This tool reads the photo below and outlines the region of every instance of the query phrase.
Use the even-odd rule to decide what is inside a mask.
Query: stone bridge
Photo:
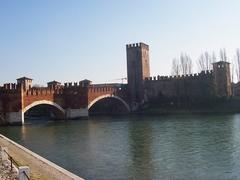
[[[54,113],[56,118],[67,119],[85,117],[89,117],[89,110],[106,110],[111,113],[115,109],[111,106],[118,104],[117,108],[118,112],[127,110],[129,112],[139,111],[153,103],[172,106],[172,105],[185,104],[188,106],[194,103],[212,101],[212,99],[222,98],[229,99],[232,95],[232,86],[230,68],[230,63],[224,61],[214,62],[212,71],[206,72],[201,72],[200,74],[169,77],[167,76],[161,77],[161,76],[150,78],[149,53],[149,45],[142,43],[126,44],[127,60],[127,84],[93,84],[88,80],[84,80],[77,83],[66,83],[62,86],[60,82],[53,81],[48,83],[47,87],[32,87],[32,79],[24,77],[17,79],[17,84],[5,84],[0,87],[0,123],[15,123],[24,124],[24,114],[28,114],[29,110],[37,106],[47,106],[49,111]],[[105,104],[99,103],[102,99],[106,99]],[[108,101],[110,97],[115,101]],[[239,94],[237,91],[237,87],[234,93]]]
[[[7,124],[24,124],[24,114],[30,109],[39,105],[47,105],[49,110],[53,111],[57,118],[66,119],[71,119],[85,117],[89,117],[89,110],[94,104],[103,99],[108,98],[113,98],[117,100],[125,106],[127,111],[130,112],[130,107],[127,99],[126,92],[124,88],[124,84],[91,84],[91,81],[87,80],[80,81],[79,83],[65,83],[64,86],[59,83],[55,81],[48,83],[48,87],[32,87],[32,79],[24,77],[19,79],[17,84],[5,84],[0,90],[0,122]]]

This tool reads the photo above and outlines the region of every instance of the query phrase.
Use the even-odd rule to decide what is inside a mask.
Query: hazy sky
[[[219,51],[220,48],[226,48],[229,57],[232,57],[236,48],[240,47],[240,0],[118,0],[97,0],[93,1],[73,0],[41,0],[37,1],[29,0],[0,0],[0,83],[9,82],[15,82],[15,79],[21,76],[27,76],[35,79],[34,83],[43,84],[52,80],[57,80],[61,82],[70,81],[78,81],[86,78],[91,80],[96,83],[109,82],[114,79],[126,77],[126,56],[125,47],[126,43],[144,42],[150,45],[150,53],[151,75],[165,75],[170,74],[172,58],[179,56],[181,52],[185,52],[189,54],[193,60],[197,59],[202,51]]]

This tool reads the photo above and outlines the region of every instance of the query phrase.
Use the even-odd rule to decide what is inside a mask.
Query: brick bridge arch
[[[79,83],[65,83],[64,86],[59,85],[55,87],[56,86],[40,87],[31,87],[25,88],[20,84],[7,84],[3,87],[0,87],[0,123],[2,122],[10,124],[24,124],[24,114],[30,109],[34,107],[43,104],[51,106],[49,107],[54,107],[52,110],[58,118],[64,117],[67,119],[73,119],[84,118],[89,116],[89,109],[97,102],[102,99],[107,98],[112,98],[116,99],[123,104],[126,108],[128,112],[131,112],[130,106],[128,100],[125,86],[120,84],[89,84],[85,85],[81,80]]]
[[[54,107],[59,111],[60,111],[63,116],[65,116],[65,110],[58,104],[54,102],[46,100],[38,100],[40,101],[35,101],[30,104],[24,108],[23,107],[22,112],[23,116],[22,123],[24,123],[24,114],[29,110],[34,107],[38,106],[39,105],[49,105]]]
[[[25,107],[22,111],[24,113],[30,109],[36,106],[41,105],[50,105],[55,107],[63,113],[65,114],[65,110],[59,105],[56,103],[50,101],[44,100],[39,100],[41,101],[36,101]]]
[[[127,105],[126,101],[124,101],[121,97],[111,94],[105,94],[103,95],[102,95],[92,100],[88,105],[88,110],[97,102],[103,99],[108,98],[113,98],[118,100],[125,106],[128,111],[129,112],[130,112],[130,108],[128,104]]]

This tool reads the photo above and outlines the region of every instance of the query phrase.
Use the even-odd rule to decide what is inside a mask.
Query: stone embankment
[[[2,161],[2,159],[0,159],[0,179],[3,180],[17,180],[18,178],[17,172],[15,168],[14,167],[11,171],[11,166],[10,161]]]
[[[21,165],[28,166],[30,169],[30,176],[31,180],[83,180],[83,179],[68,171],[51,162],[44,158],[31,151],[0,134],[0,146],[9,148],[8,149],[8,153]],[[9,175],[7,171],[6,171],[5,175]],[[6,166],[5,168],[3,167],[4,170],[6,170]]]

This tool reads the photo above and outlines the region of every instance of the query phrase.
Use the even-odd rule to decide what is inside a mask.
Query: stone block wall
[[[193,74],[181,76],[161,76],[149,78],[146,79],[144,84],[145,90],[145,97],[147,101],[152,102],[157,101],[165,103],[173,103],[178,101],[187,102],[195,102],[205,100],[213,97],[215,92],[213,82],[213,73],[212,71],[208,71],[206,72],[202,72],[198,74]]]

